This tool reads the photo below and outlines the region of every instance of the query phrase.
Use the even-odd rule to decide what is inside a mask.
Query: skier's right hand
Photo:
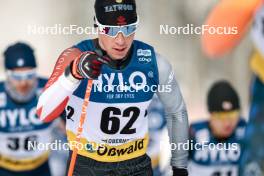
[[[101,70],[102,64],[107,64],[111,61],[110,60],[109,58],[104,56],[100,56],[97,54],[93,52],[83,52],[79,57],[72,61],[71,66],[71,72],[74,77],[78,79],[82,79],[86,78],[91,79],[97,79],[100,74]]]

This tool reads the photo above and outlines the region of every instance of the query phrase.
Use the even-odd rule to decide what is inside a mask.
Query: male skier
[[[134,39],[139,20],[137,15],[135,0],[95,0],[95,24],[98,28],[99,33],[97,39],[83,41],[67,49],[59,56],[53,72],[38,102],[37,113],[42,121],[48,122],[57,117],[64,109],[68,112],[66,126],[68,142],[75,141],[85,92],[88,80],[93,80],[93,85],[81,136],[81,144],[86,147],[79,149],[73,175],[87,176],[92,175],[148,176],[152,175],[151,160],[146,154],[148,142],[148,128],[147,109],[155,91],[164,105],[169,135],[171,143],[185,143],[188,139],[188,121],[186,108],[179,88],[174,76],[172,66],[160,55],[155,52],[154,48],[147,44]],[[174,176],[188,175],[187,170],[188,151],[180,149],[172,151],[171,163]]]
[[[47,80],[42,78],[39,78],[36,73],[36,66],[37,66],[33,50],[29,45],[19,42],[7,48],[4,53],[4,63],[7,80],[0,82],[0,149],[1,147],[0,156],[0,176],[50,176],[50,170],[48,162],[49,152],[46,150],[38,150],[34,144],[35,142],[45,144],[43,143],[51,142],[52,123],[44,123],[36,116],[36,108],[38,97]]]
[[[241,144],[244,137],[244,130],[246,125],[245,121],[240,116],[240,103],[238,95],[234,88],[226,81],[217,81],[210,89],[207,98],[207,106],[210,113],[210,119],[205,121],[193,123],[190,128],[192,143],[199,148],[195,148],[190,151],[190,156],[189,173],[193,176],[199,175],[208,176],[238,176],[238,166],[242,149]]]

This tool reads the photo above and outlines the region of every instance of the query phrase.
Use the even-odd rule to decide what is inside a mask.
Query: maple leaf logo
[[[126,25],[127,24],[126,19],[124,16],[119,16],[117,19],[117,24],[120,25]]]

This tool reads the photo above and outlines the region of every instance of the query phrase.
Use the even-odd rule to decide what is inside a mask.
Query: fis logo
[[[143,56],[148,57],[152,56],[151,50],[147,49],[148,50],[138,49],[137,52],[137,56]]]

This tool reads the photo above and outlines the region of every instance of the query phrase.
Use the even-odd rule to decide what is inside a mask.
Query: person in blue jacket
[[[42,143],[52,142],[51,133],[53,126],[51,123],[44,123],[36,116],[36,107],[38,98],[47,81],[47,79],[39,77],[36,72],[37,64],[33,49],[26,43],[19,42],[9,46],[4,52],[4,62],[6,77],[5,81],[0,82],[0,152],[0,176],[50,176],[50,170],[48,161],[49,155],[49,150],[38,150],[29,146],[35,143],[33,142]]]

